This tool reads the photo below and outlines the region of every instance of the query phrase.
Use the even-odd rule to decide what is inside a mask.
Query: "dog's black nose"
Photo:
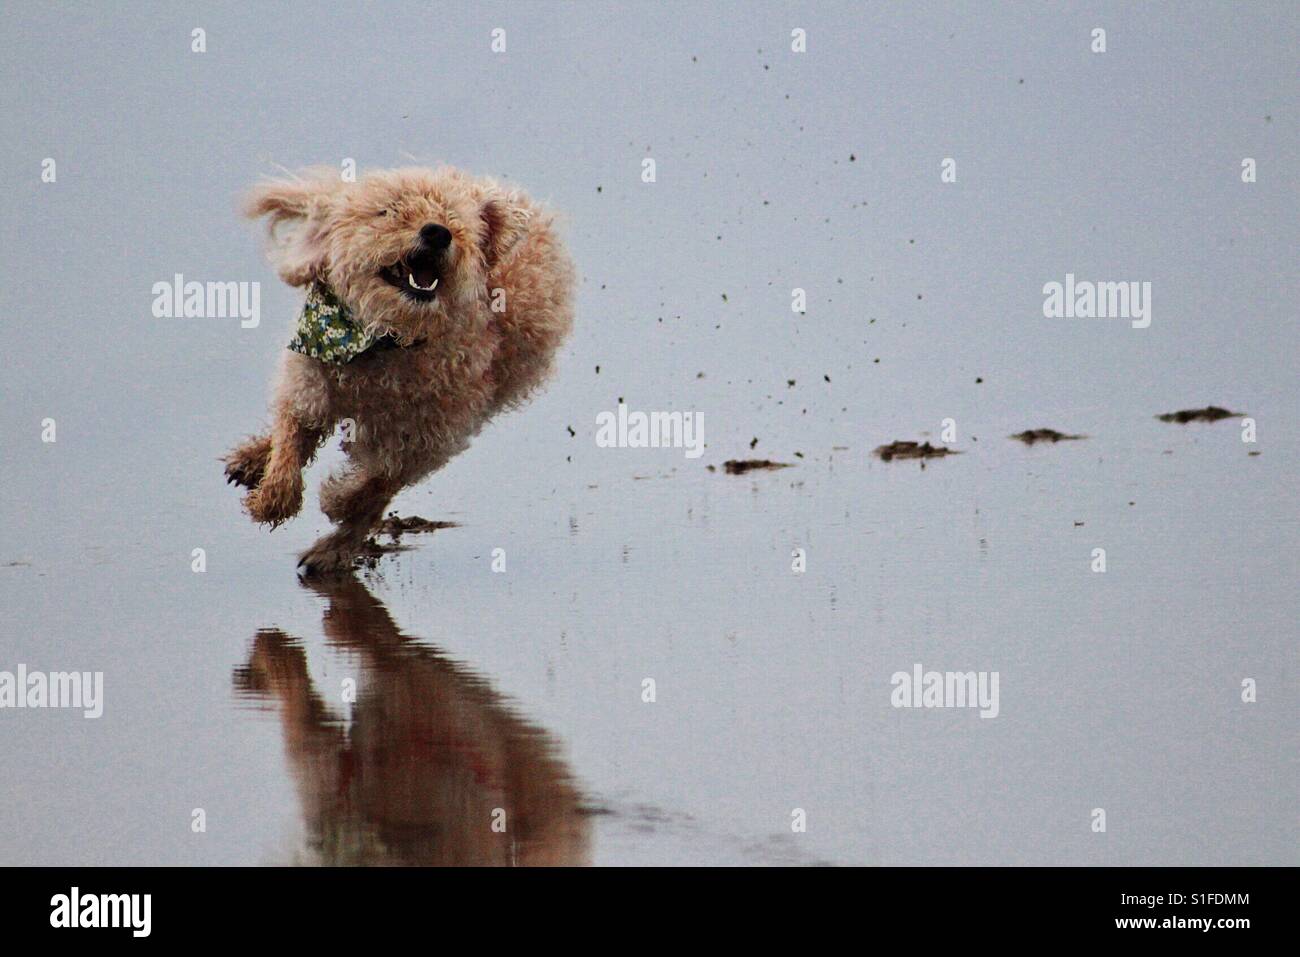
[[[444,226],[434,223],[427,223],[420,229],[420,237],[425,244],[435,249],[440,250],[444,249],[450,245],[452,237],[451,232]]]

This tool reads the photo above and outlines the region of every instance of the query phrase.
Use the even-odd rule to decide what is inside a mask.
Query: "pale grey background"
[[[320,651],[320,602],[295,584],[292,555],[324,527],[313,493],[301,519],[271,536],[246,522],[215,458],[263,420],[268,382],[299,299],[264,263],[260,229],[235,217],[238,192],[280,164],[446,162],[510,177],[560,208],[582,278],[577,327],[551,389],[531,407],[490,427],[467,455],[398,501],[404,511],[465,523],[386,563],[370,585],[403,627],[469,664],[562,741],[573,772],[609,814],[595,818],[597,863],[1297,864],[1296,497],[1297,8],[1294,4],[477,4],[5,4],[0,17],[0,230],[4,254],[0,301],[0,668],[104,669],[108,706],[97,723],[64,713],[0,712],[0,863],[235,863],[285,860],[295,840],[297,808],[275,721],[236,705],[229,679],[258,627],[280,626]],[[914,664],[1001,672],[1001,717],[890,708],[888,676]],[[1041,288],[1065,276],[1154,283],[1153,325],[1043,319]],[[595,448],[594,418],[624,396],[633,407],[702,413],[707,454]],[[150,286],[179,272],[192,279],[262,281],[262,324],[152,318]],[[938,430],[953,417],[965,455],[928,466],[871,460],[874,445]],[[1256,417],[1260,443],[1242,445],[1239,424],[1166,426],[1154,414],[1212,402]],[[739,479],[704,470],[749,450],[800,464],[786,472]],[[1040,424],[1091,435],[1087,442],[1026,450],[1004,436]],[[491,548],[508,549],[509,573],[489,573]],[[190,808],[207,809],[209,833],[190,834]],[[1108,29],[1108,53],[1088,52],[1092,27]],[[1107,808],[1109,833],[1089,832],[1091,808]],[[794,286],[809,290],[808,315],[790,313]],[[1239,702],[1242,678],[1258,679],[1259,703]],[[808,810],[808,833],[790,834],[791,808]],[[808,574],[790,574],[794,546],[808,549]],[[789,52],[791,28],[808,30],[808,53]],[[1092,548],[1107,548],[1109,572],[1088,571]],[[957,159],[958,183],[940,184],[939,162]],[[208,573],[190,573],[193,547],[208,549]],[[58,420],[58,443],[39,442],[42,418]],[[659,703],[640,703],[644,676],[657,679]],[[40,183],[42,158],[58,160],[58,183]],[[1259,162],[1258,183],[1239,181],[1245,156]],[[488,49],[495,26],[507,28],[508,53]],[[207,53],[189,52],[192,28],[207,30]],[[658,182],[639,181],[645,155],[657,160]]]

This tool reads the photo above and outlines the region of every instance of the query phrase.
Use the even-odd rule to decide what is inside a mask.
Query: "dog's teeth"
[[[421,286],[416,281],[413,273],[408,273],[408,283],[411,287],[420,291],[432,291],[436,289],[439,280],[436,277],[429,286]]]

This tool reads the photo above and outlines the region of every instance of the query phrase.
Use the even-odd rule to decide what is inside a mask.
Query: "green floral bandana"
[[[329,363],[346,364],[375,345],[379,338],[368,333],[354,320],[348,307],[324,284],[316,282],[311,285],[297,323],[296,332],[288,345],[289,349]]]

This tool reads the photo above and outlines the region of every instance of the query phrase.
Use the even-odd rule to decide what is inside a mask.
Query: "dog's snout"
[[[441,250],[446,248],[450,245],[452,237],[451,233],[445,226],[434,223],[427,223],[420,229],[420,237],[425,244],[435,249]]]

